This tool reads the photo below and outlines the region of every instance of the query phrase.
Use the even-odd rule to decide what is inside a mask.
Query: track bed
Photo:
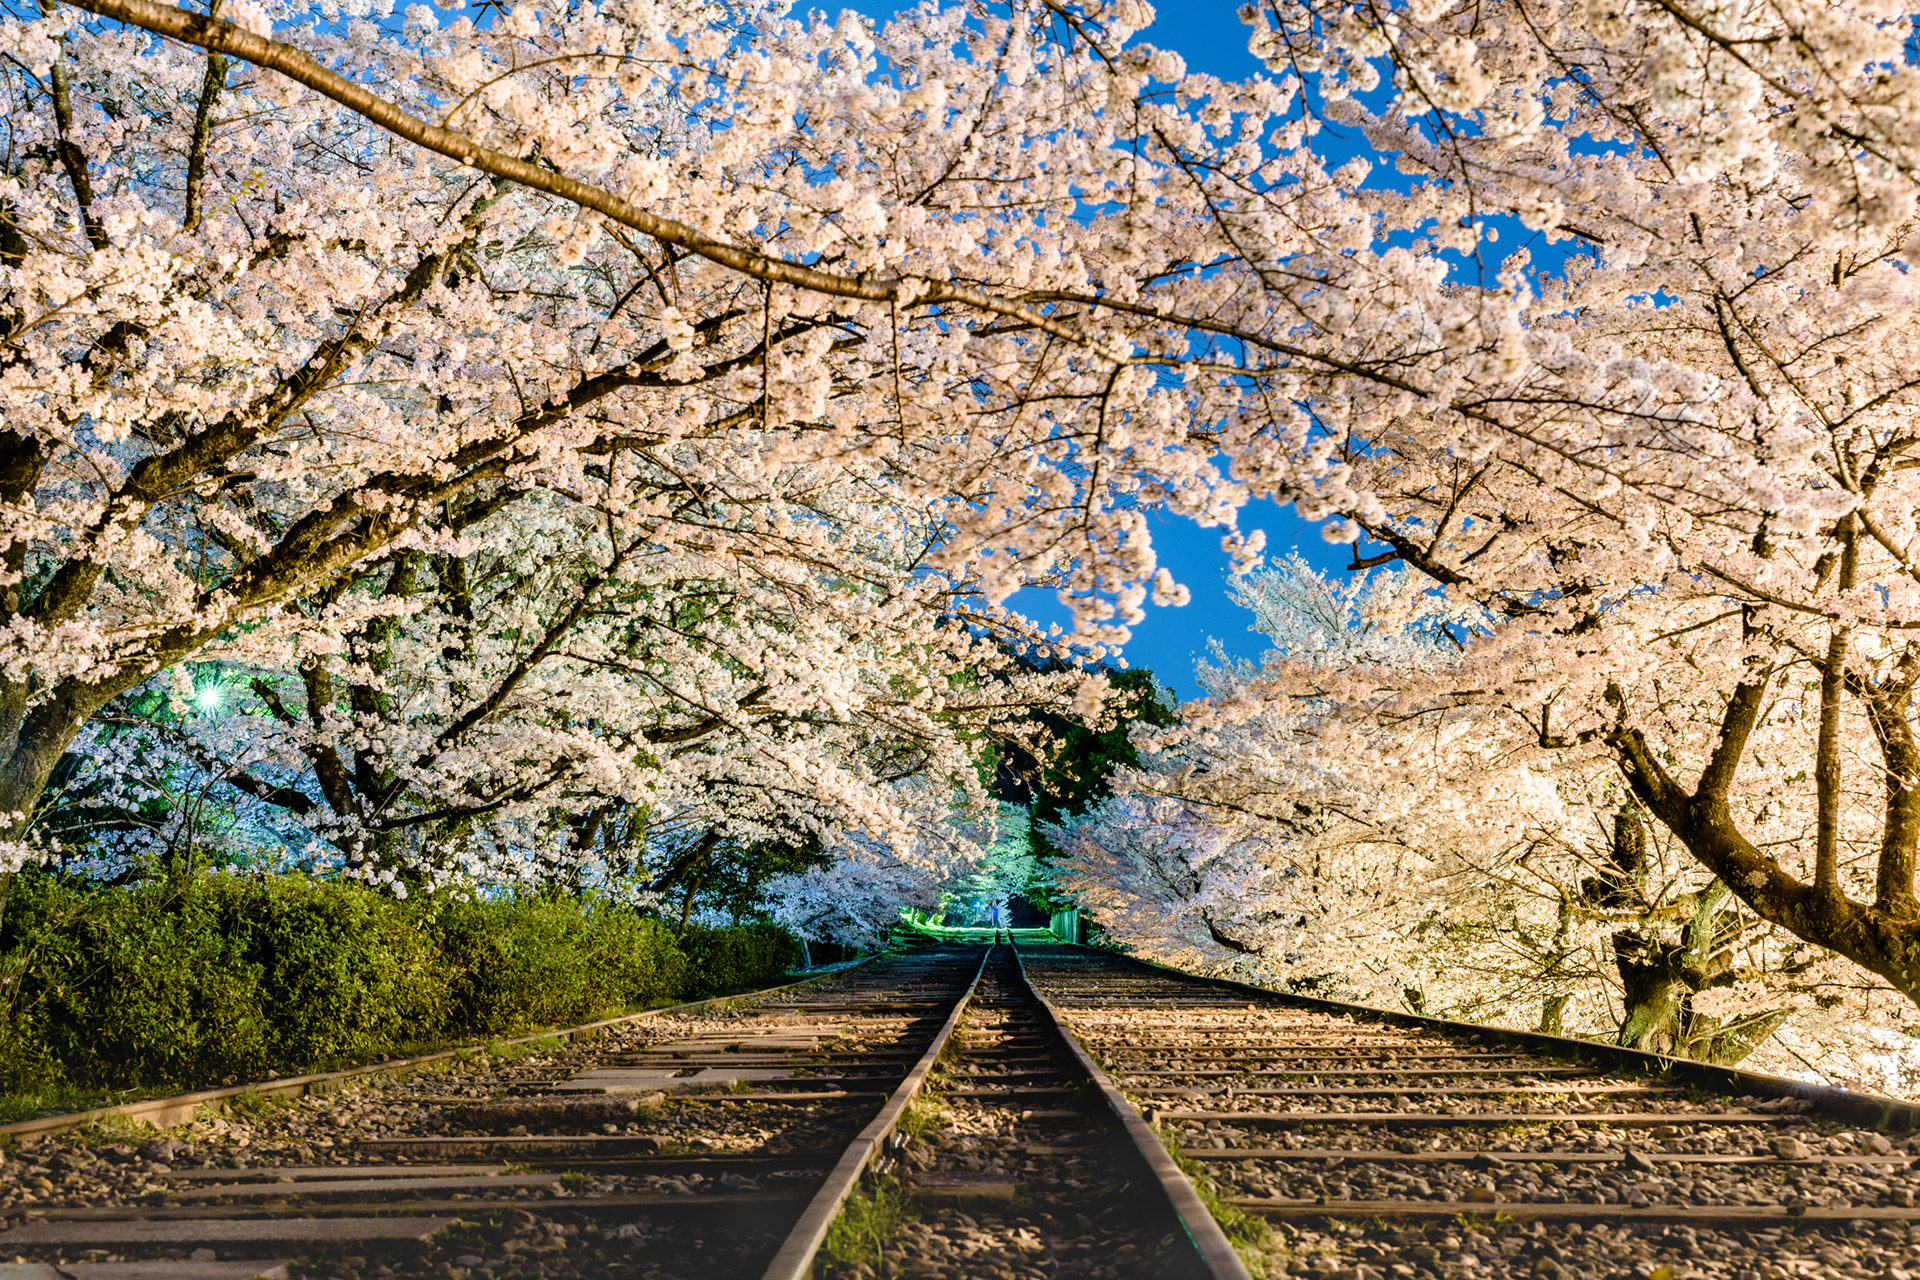
[[[1751,1280],[1806,1276],[1920,1280],[1920,1112],[1911,1106],[1544,1038],[1354,1010],[1183,975],[1077,947],[949,944],[883,957],[854,971],[726,1006],[683,1009],[457,1062],[442,1072],[360,1078],[336,1093],[245,1105],[164,1135],[94,1126],[17,1143],[0,1163],[0,1280],[414,1280],[805,1280],[1243,1280],[1249,1269],[1200,1197],[1210,1195],[1258,1273],[1356,1280],[1465,1280],[1470,1277]]]
[[[950,1278],[1041,1276],[1063,1280],[1203,1280],[1213,1273],[1193,1247],[1161,1187],[1027,985],[1010,947],[1001,946],[989,961],[979,990],[929,1085],[885,1193],[905,1201],[903,1220],[855,1261],[822,1269],[829,1280],[871,1280],[879,1276]]]
[[[1712,1093],[1667,1074],[1608,1069],[1524,1044],[1526,1037],[1364,1017],[1309,1001],[1275,998],[1070,947],[1022,948],[1033,980],[1136,1104],[1228,1203],[1271,1224],[1263,1258],[1271,1274],[1362,1277],[1569,1276],[1642,1280],[1666,1266],[1673,1276],[1768,1280],[1780,1276],[1920,1276],[1920,1139],[1829,1120],[1803,1099]]]

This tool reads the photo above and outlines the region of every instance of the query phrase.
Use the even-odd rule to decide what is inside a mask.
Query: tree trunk
[[[1684,963],[1685,947],[1646,938],[1631,929],[1613,934],[1613,949],[1623,988],[1623,1017],[1617,1043],[1650,1052],[1673,1054],[1680,1052],[1684,1041],[1683,1024],[1687,988]]]
[[[1734,820],[1728,800],[1732,779],[1763,708],[1770,672],[1741,685],[1729,700],[1718,741],[1696,787],[1690,792],[1680,785],[1639,730],[1621,722],[1606,739],[1632,791],[1648,810],[1760,917],[1813,944],[1830,949],[1878,975],[1916,1004],[1920,1004],[1920,916],[1899,914],[1883,906],[1859,904],[1828,887],[1803,883],[1743,836]],[[1608,696],[1624,711],[1624,696],[1615,688]]]
[[[71,691],[27,709],[27,687],[14,684],[0,692],[0,704],[13,731],[10,742],[0,738],[0,842],[23,842],[57,764],[94,712],[118,689],[96,699],[81,698]],[[12,872],[0,872],[0,927],[4,926],[5,912],[13,878]]]

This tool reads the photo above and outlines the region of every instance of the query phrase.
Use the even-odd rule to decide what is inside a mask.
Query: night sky
[[[1227,598],[1228,561],[1219,548],[1221,530],[1198,528],[1176,517],[1152,520],[1152,537],[1160,559],[1191,592],[1192,603],[1176,610],[1146,606],[1147,616],[1124,651],[1131,666],[1151,668],[1182,700],[1200,696],[1193,674],[1196,659],[1207,654],[1209,639],[1218,639],[1230,655],[1257,657],[1265,647],[1263,638],[1249,631],[1250,615]],[[1190,0],[1158,3],[1159,20],[1140,39],[1181,53],[1190,69],[1229,78],[1247,77],[1262,69],[1246,50],[1245,29],[1238,20],[1239,0]],[[1266,531],[1269,560],[1296,549],[1322,571],[1341,569],[1348,563],[1350,548],[1326,544],[1316,526],[1273,504],[1264,502],[1251,505],[1241,514],[1241,528]],[[1023,610],[1045,621],[1065,620],[1066,615],[1049,593],[1035,592],[1017,598]],[[882,20],[903,6],[886,0],[858,0],[850,8]]]

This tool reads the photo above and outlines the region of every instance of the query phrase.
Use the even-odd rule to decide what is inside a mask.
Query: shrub
[[[767,922],[721,929],[691,929],[679,939],[695,988],[688,993],[690,998],[767,985],[800,960],[801,950],[794,938],[784,930]]]
[[[398,900],[362,885],[297,876],[214,876],[178,890],[159,883],[116,889],[31,869],[15,876],[0,940],[0,1089],[16,1094],[70,1087],[201,1087],[364,1060],[436,1040],[479,1038],[610,1016],[630,1009],[767,984],[792,962],[798,948],[785,933],[769,925],[692,932],[679,942],[661,922],[602,899],[533,894],[466,901]]]
[[[224,930],[218,890],[171,893],[158,886],[136,890],[85,888],[55,877],[20,875],[10,896],[6,926],[9,954],[20,967],[8,995],[15,1067],[52,1061],[69,1080],[136,1085],[197,1082],[264,1073],[273,1066],[272,1032],[263,1007],[259,967],[246,953],[246,938]]]
[[[444,905],[438,920],[439,941],[452,982],[452,1030],[459,1034],[494,1034],[561,1022],[590,1020],[638,1005],[665,1002],[682,990],[688,965],[667,930],[658,922],[606,902],[530,894]]]
[[[263,881],[239,882],[225,896],[227,931],[248,938],[247,955],[259,968],[263,1011],[274,1026],[273,1068],[280,1072],[378,1055],[396,1045],[437,1035],[445,1027],[452,983],[440,948],[407,904],[355,885],[284,875]]]

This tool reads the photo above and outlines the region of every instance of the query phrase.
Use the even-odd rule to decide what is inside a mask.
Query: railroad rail
[[[184,1100],[156,1100],[145,1112],[33,1123],[0,1160],[0,1280],[367,1280],[371,1277],[872,1280],[911,1276],[1243,1280],[1250,1272],[1370,1280],[1505,1276],[1769,1280],[1778,1275],[1920,1275],[1920,1107],[1573,1041],[1350,1008],[1187,975],[1110,954],[1004,936],[937,941],[810,983],[598,1025],[569,1041],[533,1040],[410,1075],[376,1075],[229,1097],[229,1112],[156,1137],[128,1122],[183,1114]]]

